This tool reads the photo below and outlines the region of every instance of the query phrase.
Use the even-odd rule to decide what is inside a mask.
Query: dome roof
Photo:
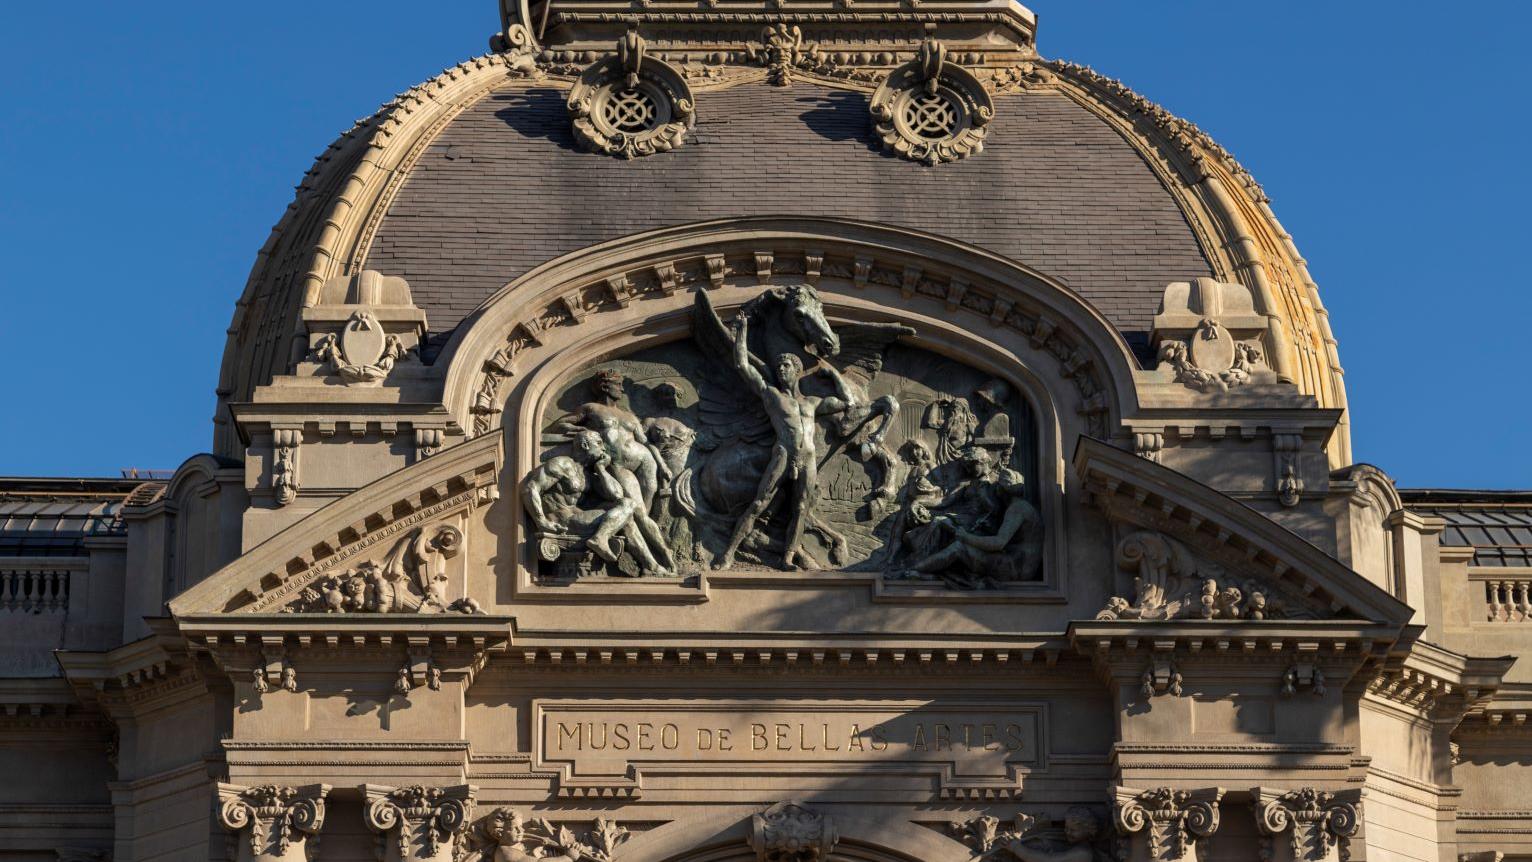
[[[230,330],[219,391],[219,453],[238,454],[226,404],[249,400],[257,387],[292,369],[306,351],[299,312],[321,300],[326,283],[367,270],[405,279],[428,324],[423,356],[429,363],[459,324],[506,284],[555,257],[654,228],[750,215],[846,218],[924,231],[996,252],[1064,283],[1099,310],[1147,364],[1151,320],[1167,284],[1204,276],[1247,285],[1282,341],[1271,348],[1274,367],[1326,407],[1345,407],[1339,367],[1325,314],[1302,261],[1251,177],[1199,129],[1085,67],[1038,59],[1030,43],[1030,14],[997,13],[982,1],[983,14],[924,13],[952,28],[959,47],[992,44],[996,36],[971,22],[1001,20],[1014,42],[1003,52],[956,51],[948,61],[972,64],[994,108],[979,153],[931,167],[882,152],[868,111],[875,85],[921,42],[918,28],[909,34],[909,52],[828,54],[801,44],[772,48],[771,34],[746,27],[700,35],[662,31],[656,43],[669,48],[763,38],[767,47],[700,54],[649,50],[691,86],[695,123],[677,148],[627,160],[583,150],[565,102],[581,70],[610,55],[611,17],[583,11],[554,14],[551,29],[565,41],[545,48],[508,14],[507,50],[469,61],[402,95],[346,133],[319,159],[258,259]],[[884,34],[820,30],[826,40],[882,39]],[[557,0],[559,5],[601,4],[606,0]]]

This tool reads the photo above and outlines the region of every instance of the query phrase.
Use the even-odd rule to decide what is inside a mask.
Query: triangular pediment
[[[471,608],[459,586],[433,594],[427,581],[428,556],[455,556],[463,536],[462,523],[472,510],[496,498],[502,460],[501,435],[488,435],[451,447],[375,481],[327,505],[261,543],[172,600],[169,609],[178,618],[216,614],[274,614],[297,609],[323,589],[322,585],[358,568],[375,568],[381,578],[393,581],[389,599],[406,611],[426,611]],[[445,580],[439,570],[428,577]],[[367,594],[376,603],[378,599],[373,590]]]
[[[1159,621],[1178,619],[1214,619],[1226,622],[1277,619],[1344,620],[1402,626],[1412,617],[1412,609],[1318,547],[1254,509],[1179,472],[1091,438],[1082,438],[1075,453],[1075,468],[1093,502],[1118,529],[1118,565],[1126,571],[1142,566],[1140,594],[1113,599],[1100,619]],[[1258,591],[1265,606],[1252,606],[1251,597]]]

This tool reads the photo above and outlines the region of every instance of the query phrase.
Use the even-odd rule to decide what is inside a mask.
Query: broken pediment
[[[1409,607],[1315,546],[1253,509],[1176,471],[1094,439],[1082,438],[1076,452],[1074,466],[1093,502],[1117,528],[1116,567],[1131,578],[1129,589],[1116,593],[1097,619],[1110,620],[1274,620],[1348,619],[1402,625],[1411,618]]]
[[[275,535],[171,601],[170,609],[178,617],[223,613],[309,613],[386,614],[479,613],[479,603],[465,594],[462,547],[469,539],[468,514],[497,498],[501,456],[500,435],[490,435],[451,448],[355,491]]]

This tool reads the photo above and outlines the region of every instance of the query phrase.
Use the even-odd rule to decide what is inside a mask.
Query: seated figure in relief
[[[572,442],[574,457],[558,455],[538,466],[526,479],[522,489],[523,501],[537,529],[546,534],[590,534],[584,543],[592,553],[609,563],[617,563],[619,553],[613,539],[621,534],[641,569],[659,576],[670,576],[673,565],[662,536],[643,505],[638,483],[632,472],[614,464],[602,436],[588,429],[575,432]],[[597,500],[597,508],[582,509],[579,503],[589,490]]]
[[[645,430],[637,416],[621,405],[625,381],[620,373],[607,369],[596,372],[591,384],[595,399],[580,406],[573,415],[559,421],[554,428],[560,432],[571,435],[582,429],[596,432],[605,444],[613,464],[618,468],[631,472],[637,480],[641,502],[646,512],[652,508],[657,492],[671,480],[671,472],[657,448],[649,443]]]
[[[944,499],[931,503],[914,502],[910,507],[909,520],[919,526],[907,528],[906,541],[920,555],[907,566],[909,572],[939,575],[956,587],[974,588],[1035,579],[1040,569],[1042,546],[1041,517],[1026,497],[1025,480],[1018,471],[998,464],[990,450],[970,444],[959,457],[968,479]]]

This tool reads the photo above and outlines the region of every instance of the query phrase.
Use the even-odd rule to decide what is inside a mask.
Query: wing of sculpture
[[[887,351],[901,337],[913,335],[916,330],[901,324],[879,323],[859,323],[836,326],[841,346],[839,353],[828,358],[849,381],[866,389],[882,368]]]
[[[693,337],[707,361],[702,368],[702,379],[697,387],[699,401],[697,411],[698,420],[705,437],[700,448],[708,449],[735,439],[756,443],[770,441],[772,434],[769,421],[757,398],[746,389],[734,367],[733,353],[734,342],[732,333],[719,317],[705,291],[698,291],[695,299]]]

